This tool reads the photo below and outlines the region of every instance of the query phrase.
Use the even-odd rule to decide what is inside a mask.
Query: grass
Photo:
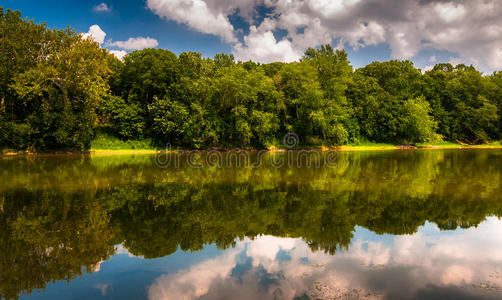
[[[430,142],[417,144],[418,147],[428,148],[439,149],[456,149],[460,148],[473,149],[494,148],[502,148],[502,142],[498,141],[490,143],[477,145],[472,145],[461,143],[457,143],[442,141],[437,141],[435,142]]]
[[[392,150],[399,149],[399,146],[397,145],[385,143],[377,143],[366,141],[364,141],[357,144],[340,146],[339,149],[343,151],[356,151],[377,150]]]
[[[425,143],[417,143],[413,145],[419,148],[424,149],[461,149],[459,148],[468,149],[473,149],[496,148],[502,148],[502,141],[493,142],[488,144],[476,145],[470,145],[461,143],[457,143],[446,141],[430,141]],[[339,147],[340,150],[345,151],[385,150],[393,150],[402,149],[402,146],[393,144],[381,143],[377,143],[366,141],[353,145],[347,145]]]
[[[151,139],[139,140],[129,140],[125,141],[115,137],[108,135],[104,133],[100,133],[91,143],[91,147],[90,152],[94,154],[140,154],[155,153],[166,149],[156,146]],[[479,145],[471,145],[456,143],[445,141],[432,141],[425,143],[418,143],[413,146],[426,149],[487,149],[493,149],[502,148],[502,141]],[[344,145],[336,148],[342,151],[363,151],[386,150],[394,150],[403,149],[400,145],[384,143],[378,143],[367,141],[362,141],[356,144]],[[334,148],[322,145],[312,144],[296,147],[299,149],[319,149],[323,151]],[[7,149],[1,149],[0,154],[6,155],[25,154],[34,154],[28,151],[19,151]],[[286,147],[272,145],[268,147],[268,151],[279,151],[287,149]]]
[[[108,135],[100,134],[91,144],[91,153],[153,153],[164,149],[154,146],[152,140],[132,140],[124,141]],[[442,149],[475,148],[502,148],[502,145],[501,141],[480,145],[471,145],[456,143],[445,141],[431,141],[424,143],[418,143],[413,145],[417,147],[428,149]],[[345,145],[336,148],[342,151],[360,151],[383,150],[392,150],[403,149],[402,145],[391,144],[387,143],[378,143],[367,141],[361,141],[359,144]],[[311,144],[310,145],[298,146],[299,149],[308,148],[325,150],[329,148],[323,145]],[[268,146],[268,150],[273,151],[288,149],[282,146],[272,146]]]
[[[433,148],[448,149],[452,149],[464,147],[469,147],[469,145],[465,144],[456,143],[447,141],[428,141],[430,142],[422,143],[417,143],[416,145],[417,147],[426,148]]]
[[[154,146],[152,140],[148,139],[142,140],[130,140],[124,141],[115,137],[103,134],[99,134],[91,143],[91,153],[105,153],[109,152],[116,153],[126,153],[131,152],[138,153],[142,152],[147,153],[151,153],[156,152],[163,149]]]

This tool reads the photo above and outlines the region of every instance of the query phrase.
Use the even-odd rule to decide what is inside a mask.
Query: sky
[[[279,61],[289,62],[299,60],[306,48],[329,44],[338,49],[345,49],[354,68],[365,66],[373,61],[385,61],[391,59],[407,59],[413,61],[418,69],[427,70],[437,63],[443,62],[472,64],[485,73],[502,70],[502,0],[276,0],[71,0],[2,0],[0,6],[21,11],[24,16],[38,23],[47,22],[48,26],[60,29],[69,26],[91,37],[120,57],[131,51],[152,47],[168,49],[178,54],[184,51],[197,51],[207,58],[219,53],[232,53],[237,60],[251,60],[264,63]]]

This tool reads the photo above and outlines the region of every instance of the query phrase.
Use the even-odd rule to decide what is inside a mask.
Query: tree
[[[471,143],[482,143],[500,138],[500,118],[497,106],[496,94],[497,86],[489,78],[483,77],[481,73],[471,66],[459,65],[455,67],[449,64],[441,64],[425,74],[430,91],[427,95],[433,104],[433,111],[436,118],[440,120],[440,133],[450,140],[456,140]]]
[[[145,132],[145,121],[143,117],[145,113],[138,103],[134,103],[128,104],[125,100],[117,96],[109,95],[103,98],[98,109],[99,122],[100,128],[116,135],[123,139],[143,139]]]
[[[153,120],[153,129],[156,135],[162,140],[166,142],[175,141],[179,144],[182,141],[183,135],[189,126],[189,109],[184,105],[176,101],[172,101],[167,98],[159,99],[155,98],[152,104],[148,108]]]
[[[410,143],[433,139],[436,122],[430,115],[430,108],[428,103],[421,97],[423,82],[421,72],[414,68],[411,62],[394,60],[387,62],[374,62],[367,66],[356,71],[347,91],[354,112],[354,116],[358,121],[362,135],[371,140],[379,142]]]
[[[422,75],[420,71],[414,67],[412,61],[406,61],[393,60],[385,62],[374,62],[358,70],[363,76],[375,78],[381,87],[392,96],[397,98],[399,100],[404,100],[421,96],[422,95],[423,85]]]
[[[120,95],[130,103],[136,102],[140,104],[142,108],[146,109],[147,105],[151,104],[155,97],[161,99],[168,95],[170,85],[179,81],[179,75],[178,60],[175,54],[170,51],[162,49],[145,49],[143,50],[134,51],[124,57],[124,63],[120,75]]]
[[[69,147],[83,150],[88,149],[93,136],[96,119],[96,110],[100,101],[107,92],[106,79],[110,72],[106,62],[107,50],[100,49],[99,45],[89,39],[82,39],[80,35],[69,29],[65,31],[57,31],[53,33],[62,41],[58,43],[58,49],[50,53],[35,66],[16,76],[11,86],[23,102],[26,108],[26,123],[30,126],[29,135],[31,145],[37,149],[55,149]]]
[[[32,20],[22,19],[20,11],[5,10],[0,6],[0,116],[0,147],[20,148],[24,149],[30,145],[29,138],[29,126],[24,123],[24,119],[28,113],[26,105],[19,99],[15,90],[11,88],[15,77],[33,67],[42,59],[52,52],[57,45],[54,40],[57,35],[52,31],[47,28],[45,24],[35,24]]]
[[[322,97],[323,101],[319,105],[310,115],[311,119],[319,129],[323,140],[327,140],[337,145],[343,144],[347,142],[349,138],[349,129],[352,136],[352,140],[356,139],[357,133],[351,122],[352,109],[348,105],[345,93],[347,89],[347,84],[350,80],[352,75],[352,69],[347,58],[347,53],[343,50],[335,50],[329,45],[323,45],[318,49],[310,48],[306,50],[304,60],[313,65],[317,70],[317,75],[320,87],[323,93]]]
[[[188,148],[228,147],[268,147],[278,144],[286,133],[294,131],[305,145],[339,145],[366,140],[394,143],[414,143],[434,138],[478,144],[498,140],[502,135],[502,76],[500,72],[485,76],[472,66],[439,64],[424,74],[409,61],[374,62],[354,72],[345,51],[333,49],[329,44],[307,49],[299,62],[262,64],[251,61],[237,62],[232,54],[217,54],[212,58],[204,58],[198,52],[183,52],[178,56],[165,49],[144,49],[127,54],[122,62],[98,45],[72,30],[49,30],[46,25],[22,18],[21,13],[0,9],[0,147],[31,150],[88,149],[92,138],[102,131],[121,139],[149,139],[154,144],[165,143]]]
[[[437,125],[430,114],[431,110],[429,103],[422,97],[418,98],[412,99],[406,101],[403,106],[401,135],[407,143],[425,142],[434,139],[435,129]]]

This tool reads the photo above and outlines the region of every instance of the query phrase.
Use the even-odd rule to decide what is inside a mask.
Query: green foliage
[[[434,131],[437,125],[437,123],[432,119],[430,105],[423,97],[412,99],[406,101],[403,107],[402,119],[401,124],[402,124],[401,135],[408,143],[413,143],[429,141],[434,138]]]
[[[386,62],[374,62],[357,71],[366,77],[370,77],[375,78],[382,89],[394,97],[400,100],[405,100],[411,98],[420,97],[420,91],[423,85],[422,75],[418,69],[414,68],[413,63],[410,61],[391,60]]]
[[[11,135],[23,138],[23,143],[12,144],[17,147],[29,146],[29,148],[44,149],[74,148],[79,149],[87,149],[93,136],[96,120],[96,110],[100,101],[107,91],[109,70],[106,60],[107,53],[97,43],[84,39],[72,30],[49,30],[43,25],[36,25],[31,22],[20,19],[19,14],[8,11],[1,11],[1,28],[2,44],[10,45],[5,51],[2,45],[2,54],[22,56],[6,63],[10,71],[2,71],[0,77],[9,76],[8,82],[3,98],[7,102],[6,110],[11,112]],[[18,136],[18,129],[29,127],[26,135]],[[27,49],[15,49],[20,45],[12,45],[18,41]],[[20,26],[13,31],[19,36],[12,36],[13,25]],[[2,66],[6,57],[2,56]],[[10,143],[16,142],[14,138]],[[27,43],[35,45],[24,45]]]
[[[31,127],[30,139],[35,147],[52,149],[64,147],[74,147],[80,149],[88,148],[93,135],[96,118],[96,110],[107,89],[106,80],[109,70],[105,61],[106,54],[96,43],[89,40],[84,40],[78,35],[70,31],[63,34],[63,43],[67,44],[31,69],[16,76],[11,86],[26,107],[26,122]]]
[[[153,103],[149,107],[150,114],[152,115],[154,123],[154,131],[160,136],[166,136],[165,140],[169,140],[169,137],[180,139],[182,134],[186,131],[188,124],[189,111],[184,105],[176,101],[172,101],[166,98],[162,99],[155,99]]]
[[[459,65],[455,67],[449,64],[438,64],[424,76],[428,86],[425,96],[430,99],[434,116],[439,122],[439,133],[451,140],[456,140],[471,143],[483,143],[500,139],[501,125],[499,112],[500,104],[500,88],[497,84],[497,73],[490,77],[485,77],[471,66]]]
[[[139,139],[143,138],[145,130],[145,122],[143,117],[144,113],[140,106],[137,103],[127,104],[125,100],[120,97],[111,95],[104,98],[98,110],[100,118],[101,129],[102,128],[114,133],[122,139]]]
[[[250,122],[252,126],[252,130],[257,138],[260,145],[267,147],[273,144],[275,139],[275,134],[279,128],[279,121],[276,115],[270,112],[265,112],[258,110],[256,110],[251,113]]]
[[[175,54],[167,50],[159,49],[145,49],[140,51],[135,51],[125,56],[123,65],[121,69],[119,77],[120,83],[114,92],[130,102],[137,102],[144,108],[156,98],[162,98],[167,95],[169,86],[178,80],[179,76],[178,60]]]
[[[98,129],[123,140],[154,139],[155,143],[187,148],[240,147],[265,148],[277,143],[289,132],[297,133],[303,145],[319,144],[332,145],[355,144],[362,140],[384,143],[418,143],[436,139],[477,144],[489,143],[502,137],[502,76],[500,72],[485,77],[472,66],[440,64],[424,74],[409,61],[374,62],[354,72],[344,50],[334,50],[329,44],[307,49],[299,62],[261,64],[253,62],[236,62],[233,55],[217,54],[212,60],[194,52],[183,52],[178,56],[164,49],[145,49],[127,54],[122,61],[72,30],[50,30],[45,25],[22,19],[20,13],[0,9],[0,92],[0,147],[25,150],[87,149]]]

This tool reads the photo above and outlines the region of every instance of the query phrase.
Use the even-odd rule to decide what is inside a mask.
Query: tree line
[[[486,76],[472,66],[439,64],[424,74],[409,61],[374,62],[354,71],[344,50],[335,50],[329,45],[307,49],[299,62],[262,64],[253,62],[236,62],[232,55],[220,54],[208,59],[195,52],[184,52],[178,55],[163,49],[146,49],[130,53],[121,61],[90,39],[86,39],[69,27],[63,30],[52,29],[22,17],[20,12],[0,9],[0,148],[38,150],[89,149],[92,140],[100,133],[126,140],[150,140],[153,145],[170,145],[192,149],[240,147],[268,148],[281,145],[283,135],[292,132],[298,135],[302,144],[331,146],[358,143],[365,141],[409,144],[440,140],[478,144],[501,140],[502,71]]]

